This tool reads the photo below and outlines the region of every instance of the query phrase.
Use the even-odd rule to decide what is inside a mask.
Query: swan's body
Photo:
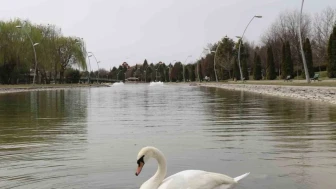
[[[247,176],[249,173],[240,176],[235,178],[232,178],[226,175],[198,170],[188,170],[179,172],[165,179],[166,174],[167,170],[166,165],[166,161],[163,154],[157,149],[153,147],[145,147],[139,152],[138,157],[138,169],[135,175],[139,175],[145,163],[151,158],[157,159],[159,165],[156,174],[144,183],[141,185],[140,189],[225,189],[236,183],[240,180]]]

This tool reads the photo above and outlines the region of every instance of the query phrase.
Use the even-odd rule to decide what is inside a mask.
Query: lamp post
[[[95,54],[91,52],[87,52],[91,55],[88,56],[91,57],[93,56],[97,64],[98,70],[98,75],[97,82],[98,84],[99,76],[99,65],[100,61],[98,61],[95,55],[93,55]]]
[[[302,14],[304,2],[304,0],[302,0],[301,10],[300,14],[299,23],[299,37],[300,41],[301,53],[304,67],[305,73],[305,75],[307,83],[310,83],[310,78],[308,69],[305,56],[303,49],[302,37],[301,30]]]
[[[35,63],[34,74],[33,81],[33,85],[35,84],[35,80],[37,69],[37,58],[36,53],[35,46],[39,45],[39,43],[33,43],[33,41],[29,34],[23,29],[24,33],[25,32],[29,39],[33,48],[34,56]],[[16,26],[16,28],[22,29],[22,26]]]
[[[255,17],[256,18],[262,18],[262,16],[258,16],[256,15],[252,17],[252,18],[246,27],[244,31],[242,36],[241,37],[239,36],[236,37],[240,39],[239,45],[238,58],[238,60],[240,73],[241,81],[243,81],[243,75],[241,66],[240,55],[241,52],[240,52],[242,41],[244,37],[244,35],[248,27]]]
[[[183,63],[182,62],[183,70],[183,79],[185,83],[185,67]],[[189,55],[184,62],[186,62],[188,59],[189,58],[193,56],[191,55]]]

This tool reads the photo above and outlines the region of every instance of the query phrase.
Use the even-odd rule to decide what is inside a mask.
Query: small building
[[[139,78],[134,77],[130,77],[126,79],[126,82],[138,82],[139,80]]]

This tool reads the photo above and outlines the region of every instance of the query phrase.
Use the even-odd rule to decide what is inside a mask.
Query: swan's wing
[[[236,183],[233,178],[227,176],[222,174],[215,173],[196,170],[186,170],[188,171],[183,171],[175,174],[165,179],[159,187],[158,189],[213,189],[217,188],[222,185],[230,185],[234,183]]]

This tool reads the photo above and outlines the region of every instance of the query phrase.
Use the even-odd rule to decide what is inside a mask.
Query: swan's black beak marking
[[[141,161],[144,165],[144,155],[139,159],[137,161],[138,166],[140,166]]]
[[[143,166],[144,166],[144,155],[139,159],[137,161],[138,167],[136,172],[135,175],[138,176],[139,175],[141,171]]]

